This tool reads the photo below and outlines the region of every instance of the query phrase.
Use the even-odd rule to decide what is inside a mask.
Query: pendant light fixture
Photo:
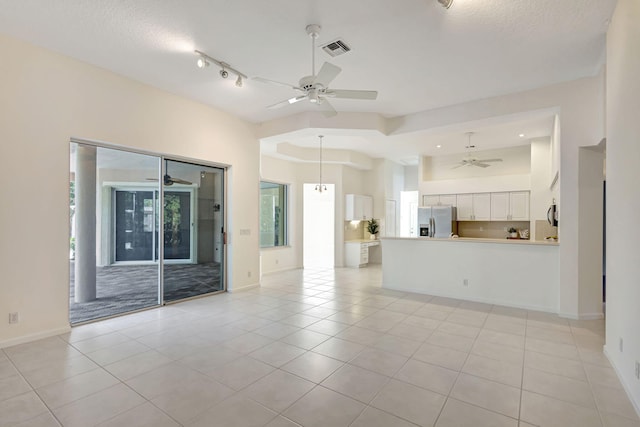
[[[327,190],[327,186],[322,183],[322,140],[324,136],[322,135],[318,135],[319,141],[319,147],[320,145],[319,154],[319,184],[315,186],[315,191],[317,191],[321,193]]]

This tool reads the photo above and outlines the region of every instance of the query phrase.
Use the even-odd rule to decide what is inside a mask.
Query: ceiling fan
[[[319,25],[314,24],[306,26],[306,32],[311,37],[312,61],[312,74],[301,78],[297,86],[268,79],[254,76],[254,80],[288,87],[300,92],[301,94],[267,107],[268,109],[279,108],[288,105],[307,100],[311,103],[317,105],[326,117],[336,116],[337,112],[330,103],[327,98],[333,98],[367,100],[376,100],[378,91],[330,89],[328,86],[337,76],[341,72],[341,68],[327,62],[324,63],[317,74],[315,72],[315,40],[318,36],[321,28]]]
[[[174,178],[169,175],[168,170],[168,161],[169,160],[165,159],[165,174],[163,177],[163,182],[164,186],[170,186],[174,184],[181,184],[190,185],[193,183],[179,178]],[[158,179],[156,178],[146,178],[147,180],[152,181],[158,181]]]
[[[489,159],[478,159],[471,156],[470,149],[475,148],[475,146],[471,144],[471,137],[475,132],[467,132],[466,134],[468,137],[468,142],[465,148],[466,148],[467,152],[465,157],[458,164],[451,169],[456,169],[465,166],[474,166],[484,168],[491,166],[487,163],[496,162],[502,162],[503,160],[499,158]]]

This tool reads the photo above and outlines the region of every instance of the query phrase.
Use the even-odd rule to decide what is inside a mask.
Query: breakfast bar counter
[[[558,313],[559,276],[559,246],[558,242],[500,239],[452,238],[448,239],[422,238],[392,238],[381,238],[382,254],[383,288],[456,298],[467,300]]]

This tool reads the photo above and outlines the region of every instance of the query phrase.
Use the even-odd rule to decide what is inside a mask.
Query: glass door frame
[[[79,144],[137,154],[152,156],[158,158],[160,165],[158,169],[158,186],[153,188],[159,192],[156,200],[159,206],[159,214],[157,219],[158,231],[157,242],[164,242],[164,195],[165,187],[163,178],[166,173],[166,160],[187,163],[220,169],[222,173],[222,227],[220,231],[222,235],[221,290],[203,295],[204,296],[226,292],[228,288],[228,271],[229,267],[228,248],[226,235],[228,228],[228,181],[230,165],[203,160],[173,155],[104,142],[78,138],[69,138],[69,150],[72,144]],[[158,304],[140,309],[117,314],[118,316],[155,308],[161,306],[180,302],[185,300],[164,301],[164,244],[158,244],[157,256],[158,254]],[[196,213],[197,203],[194,199],[193,188],[191,192],[192,219]],[[117,187],[127,187],[127,182],[117,182],[112,187],[112,191]],[[139,190],[152,188],[151,186],[147,187],[138,183]],[[191,245],[196,245],[193,238],[193,227],[191,227],[192,238]],[[112,201],[111,214],[114,214],[115,205]],[[115,254],[110,254],[111,260],[115,261]],[[186,299],[191,299],[201,297],[196,296]],[[112,238],[115,245],[115,234]],[[195,255],[192,250],[192,261]],[[105,319],[100,317],[95,321]],[[114,228],[111,234],[116,233]],[[79,325],[87,322],[80,322]]]

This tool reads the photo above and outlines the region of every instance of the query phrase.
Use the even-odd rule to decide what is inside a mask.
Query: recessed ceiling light
[[[440,145],[436,145],[436,148],[440,148],[443,146]]]
[[[519,135],[520,138],[524,138],[525,136],[526,135],[522,133],[520,134]]]

